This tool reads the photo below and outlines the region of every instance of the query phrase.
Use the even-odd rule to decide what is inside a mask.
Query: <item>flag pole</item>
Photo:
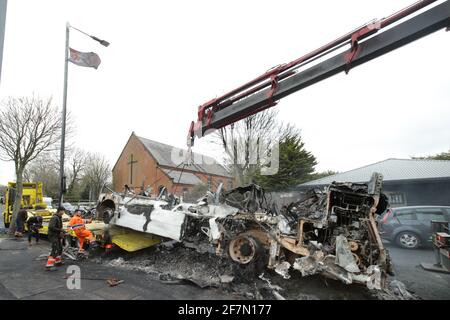
[[[68,54],[69,48],[69,33],[70,25],[68,21],[66,24],[65,56],[64,73],[63,105],[62,108],[62,117],[61,136],[60,159],[60,185],[59,202],[58,200],[59,206],[62,206],[65,188],[64,164],[65,158],[64,160],[65,154],[65,142],[66,120],[67,95],[68,77],[68,62],[69,58]]]

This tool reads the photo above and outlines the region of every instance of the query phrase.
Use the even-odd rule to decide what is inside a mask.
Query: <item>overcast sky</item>
[[[68,108],[75,118],[76,134],[73,140],[76,145],[89,151],[102,153],[114,164],[132,131],[141,136],[180,147],[184,147],[190,122],[195,119],[199,105],[254,78],[273,66],[290,61],[375,18],[382,18],[410,4],[413,0],[391,0],[369,1],[352,0],[330,1],[323,0],[309,1],[244,1],[240,0],[212,1],[76,0],[9,0],[8,5],[0,98],[36,94],[42,97],[52,96],[56,106],[62,105],[65,24],[67,20],[74,26],[112,43],[107,49],[78,32],[71,30],[70,47],[80,51],[94,51],[100,55],[102,62],[98,70],[69,65]],[[306,147],[318,158],[317,170],[344,171],[393,157],[401,158],[438,153],[450,149],[450,33],[441,31],[352,70],[349,75],[341,74],[292,95],[279,103],[280,118],[301,128]],[[0,184],[14,179],[14,169],[11,163],[0,162]],[[204,138],[196,141],[195,151],[217,155]]]

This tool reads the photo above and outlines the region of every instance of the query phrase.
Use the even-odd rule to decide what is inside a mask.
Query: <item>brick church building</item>
[[[158,194],[162,187],[166,187],[168,192],[180,195],[190,192],[194,186],[202,183],[207,185],[214,192],[219,184],[223,183],[225,189],[230,189],[232,186],[232,178],[225,168],[210,157],[195,153],[192,154],[193,164],[187,166],[183,161],[183,153],[187,151],[175,147],[151,140],[139,137],[133,132],[125,146],[112,170],[113,178],[113,189],[118,192],[123,192],[126,185],[138,194],[143,189],[145,190],[151,186],[153,195]]]

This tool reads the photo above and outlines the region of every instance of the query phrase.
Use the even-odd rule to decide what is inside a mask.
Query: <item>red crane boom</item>
[[[360,27],[317,49],[289,63],[275,67],[249,82],[219,97],[205,103],[199,107],[197,121],[191,123],[188,136],[188,146],[193,146],[195,136],[201,137],[208,133],[208,130],[221,128],[276,105],[281,98],[343,71],[348,73],[351,68],[357,66],[439,30],[450,27],[450,0],[444,2],[415,15],[418,11],[431,5],[438,0],[421,0],[385,18],[373,21]],[[301,71],[298,69],[326,56],[347,45],[351,45],[347,52],[340,53]]]

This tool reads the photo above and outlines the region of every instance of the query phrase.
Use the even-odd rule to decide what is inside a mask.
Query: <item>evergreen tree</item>
[[[316,158],[304,148],[304,143],[302,142],[300,134],[296,133],[286,137],[280,142],[279,149],[279,169],[277,174],[273,175],[262,175],[259,173],[254,177],[254,181],[261,186],[267,191],[279,191],[288,189],[309,180],[314,171],[315,164],[317,166]]]

